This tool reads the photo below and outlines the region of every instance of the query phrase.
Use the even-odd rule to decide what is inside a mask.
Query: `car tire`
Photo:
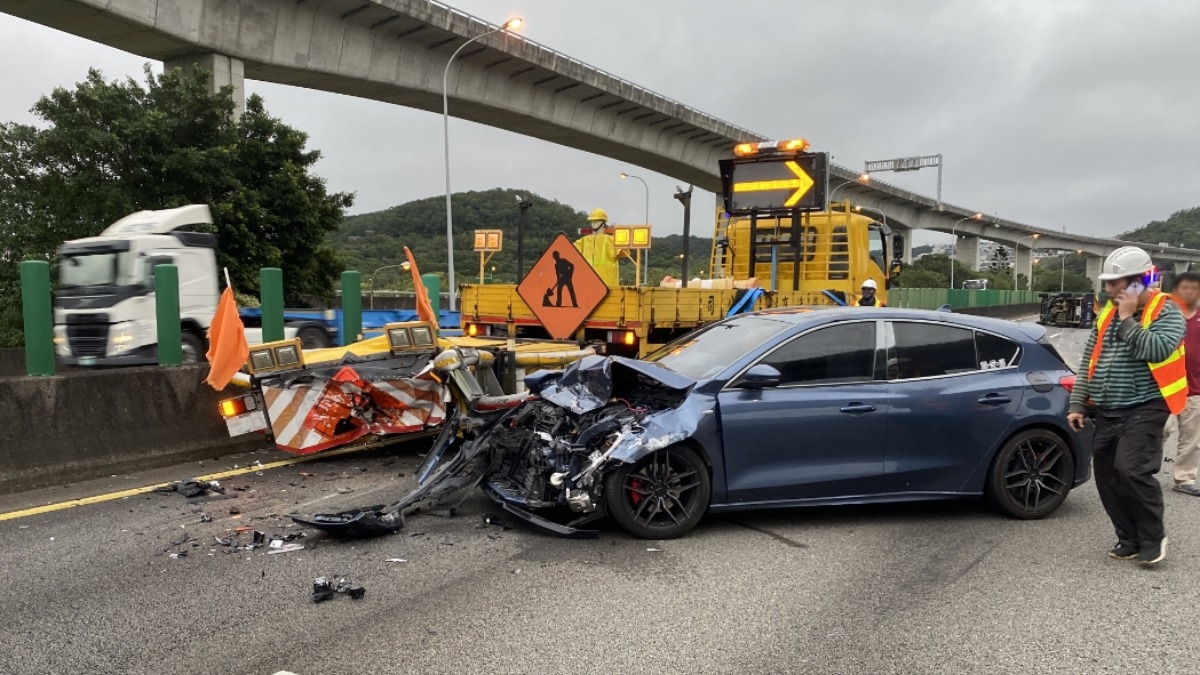
[[[706,464],[694,450],[682,445],[674,445],[654,452],[635,463],[623,465],[608,475],[605,484],[605,497],[609,512],[621,527],[635,536],[646,539],[672,539],[684,535],[696,526],[707,510],[711,494],[711,478]]]
[[[297,336],[300,340],[302,349],[321,349],[328,348],[332,346],[328,333],[322,329],[311,326],[302,329],[298,331]]]
[[[194,333],[186,330],[181,333],[182,361],[185,364],[194,364],[206,362],[206,349],[203,338]]]
[[[1001,447],[993,461],[987,480],[986,493],[990,501],[1000,510],[1010,516],[1021,519],[1038,519],[1047,516],[1060,506],[1073,486],[1075,464],[1072,450],[1062,437],[1048,429],[1029,429],[1013,436]]]

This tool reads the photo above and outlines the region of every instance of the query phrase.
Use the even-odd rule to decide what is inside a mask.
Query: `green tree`
[[[1092,290],[1092,283],[1083,272],[1086,263],[1081,255],[1067,255],[1042,258],[1034,266],[1034,277],[1033,290],[1040,292],[1059,292],[1060,288],[1067,292],[1086,292]]]
[[[0,294],[17,298],[17,264],[24,259],[52,259],[62,241],[96,235],[110,223],[134,211],[204,203],[212,208],[219,245],[219,263],[228,268],[236,288],[242,292],[257,292],[259,267],[283,267],[289,302],[308,296],[330,296],[339,265],[324,236],[336,229],[354,196],[326,191],[325,181],[311,172],[321,153],[307,149],[307,135],[269,115],[260,96],[249,97],[243,117],[236,119],[229,87],[210,95],[205,72],[198,69],[155,75],[147,64],[145,83],[131,79],[109,82],[95,69],[72,89],[57,88],[32,107],[41,125],[0,124]],[[7,304],[0,318],[0,339],[10,344],[19,336],[19,310]]]

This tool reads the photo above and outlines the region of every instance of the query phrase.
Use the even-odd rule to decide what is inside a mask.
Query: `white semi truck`
[[[154,268],[160,264],[175,264],[179,271],[182,342],[185,363],[200,361],[206,350],[206,334],[219,298],[216,257],[217,239],[213,234],[195,231],[197,226],[213,223],[208,205],[188,205],[180,208],[132,213],[109,226],[98,236],[66,242],[58,249],[60,281],[55,303],[55,351],[61,363],[84,366],[106,366],[152,364],[157,362],[157,330],[154,294]]]

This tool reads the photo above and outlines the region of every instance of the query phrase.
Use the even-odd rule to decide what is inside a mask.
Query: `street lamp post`
[[[829,202],[833,202],[834,195],[841,189],[851,185],[867,185],[870,180],[870,175],[866,173],[862,173],[856,180],[852,181],[848,180],[837,186],[830,192],[828,199]]]
[[[375,296],[374,291],[374,280],[377,273],[384,270],[391,269],[410,269],[409,263],[405,262],[404,263],[381,266],[375,269],[371,274],[369,278],[369,309],[374,309],[374,300]]]
[[[1065,292],[1065,263],[1067,254],[1062,254],[1062,262],[1060,274],[1060,293]],[[1082,249],[1074,251],[1077,254],[1082,254]]]
[[[976,213],[973,215],[960,219],[953,224],[951,229],[951,233],[954,240],[954,252],[950,259],[950,290],[955,289],[954,281],[955,263],[957,256],[957,237],[956,230],[957,226],[963,222],[970,220],[974,220],[978,221],[982,219],[982,213]]]
[[[681,257],[681,286],[686,288],[690,277],[689,262],[690,248],[691,202],[693,186],[689,185],[688,191],[684,191],[677,185],[676,192],[673,197],[682,204],[684,210],[683,233],[683,251]]]
[[[523,195],[517,195],[516,198],[519,211],[518,216],[516,237],[517,241],[516,244],[517,272],[516,277],[517,283],[522,282],[524,275],[524,227],[526,216],[526,212],[533,206],[532,201]]]
[[[465,47],[481,39],[500,32],[519,29],[523,22],[522,18],[514,17],[494,29],[467,40],[452,53],[445,66],[443,76],[444,160],[445,165],[446,203],[446,224],[448,259],[449,310],[452,312],[456,311],[456,291],[451,191],[450,155],[449,142],[448,87],[449,70],[455,59]]]
[[[1033,241],[1037,239],[1040,235],[1036,233],[1026,237],[1022,237],[1016,240],[1014,244],[1013,274],[1014,286],[1014,290],[1019,290],[1018,277],[1018,269],[1019,247],[1021,242],[1027,239],[1030,240],[1030,253],[1031,261],[1029,267],[1029,288],[1032,288],[1032,249]]]
[[[638,176],[629,174],[623,172],[619,174],[622,180],[632,178],[641,182],[644,188],[645,196],[645,224],[650,226],[649,215],[649,190],[648,185],[644,179]],[[649,255],[647,254],[646,264],[643,267],[643,285],[648,285],[648,279]],[[642,255],[639,249],[638,256]]]

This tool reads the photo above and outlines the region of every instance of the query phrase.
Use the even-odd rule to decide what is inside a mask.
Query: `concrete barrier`
[[[213,391],[204,381],[207,365],[172,368],[140,368],[74,373],[49,377],[0,377],[0,493],[5,493],[244,451],[265,446],[263,437],[254,435],[241,440],[230,439],[217,409],[218,401],[230,394]]]

